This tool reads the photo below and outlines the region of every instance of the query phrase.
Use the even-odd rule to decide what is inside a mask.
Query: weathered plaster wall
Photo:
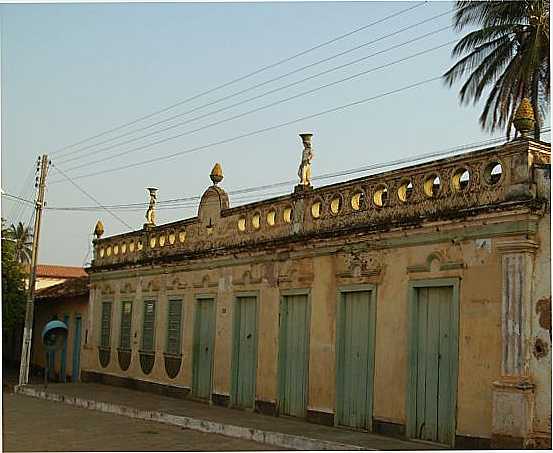
[[[381,420],[401,424],[405,424],[405,410],[407,375],[407,301],[407,294],[408,276],[405,270],[410,261],[422,261],[427,258],[418,259],[417,249],[388,250],[383,257],[383,269],[381,280],[377,286],[376,337],[373,416]]]
[[[101,300],[113,300],[111,344],[112,358],[107,368],[103,369],[93,359],[91,368],[108,373],[164,383],[191,386],[192,351],[196,294],[213,294],[216,299],[216,331],[213,382],[213,393],[229,396],[231,374],[232,320],[235,294],[257,291],[259,308],[258,330],[259,334],[256,399],[275,403],[277,396],[278,330],[280,289],[311,287],[311,325],[308,409],[331,413],[335,411],[336,308],[338,287],[356,283],[355,277],[345,281],[337,277],[341,268],[339,256],[332,254],[308,258],[235,266],[207,271],[193,271],[128,278],[97,283],[95,287],[110,286],[114,295],[103,295],[97,288],[94,309],[98,331]],[[377,284],[374,395],[373,417],[379,420],[401,424],[406,422],[407,349],[408,337],[408,285],[410,280],[460,277],[460,300],[458,406],[457,433],[470,436],[489,437],[491,430],[491,384],[500,374],[501,339],[500,334],[501,266],[492,246],[498,237],[463,241],[454,244],[443,242],[419,246],[399,247],[378,252],[379,274],[364,280],[361,275],[357,280]],[[163,361],[166,330],[168,294],[183,297],[182,364],[176,379],[167,378]],[[146,376],[141,369],[137,352],[140,347],[144,298],[156,298],[156,361],[152,372]],[[120,330],[121,301],[133,299],[132,339],[133,353],[130,368],[125,372],[121,371],[117,358]],[[444,261],[461,263],[458,269],[440,270],[434,262],[430,263],[427,271],[408,271],[413,267],[426,265],[429,256],[439,254]],[[178,280],[185,289],[166,291],[167,281]],[[152,281],[156,281],[159,291],[142,291]],[[134,294],[120,292],[125,285],[136,288]],[[291,282],[281,278],[284,274],[293,276]],[[98,342],[99,330],[92,341]]]
[[[409,283],[416,280],[459,279],[459,337],[456,415],[456,435],[490,438],[492,434],[493,404],[493,383],[502,377],[502,298],[504,291],[503,255],[498,244],[537,241],[541,247],[536,256],[532,298],[543,306],[551,296],[549,276],[549,217],[542,218],[536,235],[540,201],[534,199],[528,171],[530,153],[522,141],[496,150],[417,168],[415,173],[388,173],[381,176],[328,187],[246,207],[229,208],[222,189],[211,187],[203,196],[198,218],[98,241],[99,263],[92,273],[94,309],[93,341],[98,342],[101,301],[112,300],[111,363],[104,369],[99,365],[96,348],[91,349],[89,364],[91,370],[190,388],[192,381],[192,356],[196,295],[211,294],[216,300],[213,394],[229,396],[231,388],[232,322],[235,296],[245,291],[258,293],[258,344],[256,400],[273,403],[277,401],[279,313],[281,290],[309,288],[311,304],[309,362],[308,410],[333,413],[336,406],[336,311],[338,288],[351,285],[376,285],[376,316],[373,418],[405,426],[408,373],[409,327]],[[176,379],[168,379],[163,362],[167,315],[167,297],[169,293],[183,297],[182,364]],[[156,298],[156,361],[152,372],[145,376],[140,367],[139,356],[143,301],[148,297]],[[550,353],[532,362],[537,399],[534,430],[550,430]],[[128,371],[121,371],[117,358],[122,300],[133,300],[132,361]],[[389,206],[354,209],[352,194],[363,192],[365,201],[373,203],[376,189],[381,190],[384,181],[389,189]],[[420,190],[430,171],[441,171],[442,195],[433,198]],[[453,190],[452,178],[459,168],[471,170],[471,180],[465,189]],[[550,347],[550,331],[541,327],[536,304],[532,324],[535,334]],[[392,195],[407,185],[408,177],[413,180],[412,204]],[[115,246],[137,243],[136,253],[117,255]],[[490,164],[503,163],[503,172],[496,182],[491,181]],[[322,207],[320,218],[312,215],[311,201],[318,199]],[[343,214],[330,212],[338,197],[341,201]],[[273,211],[279,220],[272,226],[264,219]],[[294,208],[291,223],[283,219],[287,208]],[[535,157],[547,162],[548,156],[539,149]],[[138,241],[144,241],[145,250],[138,249]],[[161,237],[170,245],[161,246]],[[508,410],[496,414],[500,419]]]
[[[530,313],[532,320],[531,369],[532,375],[535,385],[535,408],[533,429],[537,436],[551,435],[551,327],[551,219],[550,168],[544,168],[537,171],[537,178],[538,194],[547,200],[544,216],[540,219],[537,240],[540,246],[536,253],[534,264],[535,268]]]

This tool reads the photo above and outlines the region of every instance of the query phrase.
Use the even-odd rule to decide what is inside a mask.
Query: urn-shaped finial
[[[302,140],[303,144],[305,148],[311,148],[311,142],[313,134],[311,133],[301,133],[303,134],[299,134]]]
[[[213,168],[210,175],[210,179],[211,179],[214,185],[216,185],[222,181],[224,176],[223,175],[222,168],[220,164],[216,163]]]
[[[97,237],[95,238],[100,238],[104,233],[104,226],[100,219],[98,220],[95,226],[94,233],[94,235]]]
[[[523,98],[514,115],[513,123],[516,129],[521,135],[523,137],[527,137],[528,133],[534,130],[535,122],[534,111],[530,101],[528,98]]]

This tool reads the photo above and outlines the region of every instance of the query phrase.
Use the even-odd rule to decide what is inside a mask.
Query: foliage
[[[24,319],[25,313],[26,294],[25,285],[25,275],[21,265],[16,258],[16,242],[9,240],[9,231],[4,226],[4,222],[2,218],[2,248],[1,252],[2,266],[2,314],[3,318],[2,325],[3,331],[9,331],[18,323]]]
[[[478,27],[466,35],[457,43],[452,52],[453,57],[461,57],[457,63],[443,75],[444,79],[449,86],[466,75],[467,77],[459,92],[461,103],[478,102],[486,90],[487,97],[480,121],[482,127],[490,131],[504,127],[509,137],[514,113],[523,97],[528,97],[532,104],[536,118],[535,133],[538,139],[545,112],[549,109],[550,95],[549,2],[544,0],[498,1],[485,1],[465,0],[457,1],[454,19],[454,27],[459,31],[469,27]]]
[[[18,263],[23,264],[29,264],[31,260],[32,250],[32,234],[30,229],[21,222],[16,226],[12,224],[7,232],[7,237],[15,241],[15,257]]]

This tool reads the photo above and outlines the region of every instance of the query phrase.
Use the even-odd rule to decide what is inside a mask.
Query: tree
[[[469,27],[478,27],[466,35],[457,43],[452,52],[454,58],[461,57],[459,61],[444,74],[444,80],[450,86],[466,75],[467,77],[459,92],[461,103],[478,102],[486,90],[487,98],[480,119],[481,127],[490,131],[504,127],[509,137],[515,110],[522,99],[526,97],[530,99],[535,115],[535,136],[539,139],[541,125],[550,102],[549,2],[544,0],[498,1],[484,1],[467,0],[457,1],[454,19],[454,28],[459,31]]]
[[[15,258],[19,264],[29,264],[31,260],[32,250],[32,234],[29,228],[20,221],[17,226],[12,224],[9,230],[8,237],[15,241]]]
[[[2,249],[1,253],[2,267],[2,327],[4,332],[12,330],[16,325],[24,319],[26,298],[25,281],[25,275],[20,263],[16,260],[16,242],[3,235],[8,230],[4,228],[4,222],[2,218]]]

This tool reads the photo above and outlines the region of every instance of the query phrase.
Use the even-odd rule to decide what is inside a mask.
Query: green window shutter
[[[143,328],[142,337],[142,350],[150,352],[154,350],[155,313],[155,300],[145,300],[144,303]]]
[[[100,341],[100,346],[108,348],[110,345],[111,317],[111,312],[112,302],[102,302],[101,326]]]
[[[120,342],[120,348],[130,350],[131,348],[131,332],[132,310],[132,302],[127,301],[122,303],[121,323]]]
[[[181,350],[181,332],[182,310],[182,300],[178,299],[169,300],[168,310],[167,339],[166,352],[170,354],[180,354]]]

